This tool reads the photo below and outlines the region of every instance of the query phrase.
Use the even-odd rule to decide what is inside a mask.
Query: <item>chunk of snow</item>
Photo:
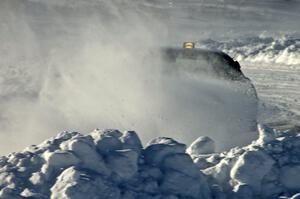
[[[92,137],[88,136],[84,137],[77,137],[61,144],[61,148],[64,150],[69,150],[73,151],[78,158],[82,160],[83,164],[81,166],[84,168],[89,169],[96,172],[107,176],[110,175],[111,171],[107,168],[103,159],[99,153],[97,153],[96,148],[93,142]]]
[[[163,162],[162,167],[165,170],[173,170],[184,173],[184,174],[189,176],[194,177],[200,176],[201,172],[193,162],[190,156],[187,154],[177,153],[179,154],[172,154],[166,157]]]
[[[128,180],[133,177],[137,173],[138,169],[138,153],[135,151],[129,149],[127,150],[121,150],[113,152],[110,153],[107,157],[107,166],[123,180]]]
[[[199,178],[194,178],[186,175],[180,172],[170,170],[165,173],[161,186],[162,191],[166,193],[172,193],[187,197],[195,198],[199,198],[202,191],[203,192],[207,192],[206,187],[201,187],[201,185],[199,182]]]
[[[81,198],[96,199],[102,198],[109,199],[120,199],[120,190],[115,186],[109,182],[103,179],[101,176],[89,174],[88,172],[77,171],[75,167],[70,167],[63,172],[57,179],[56,183],[51,187],[51,199],[83,199]]]
[[[237,184],[239,185],[235,186],[234,190],[232,191],[234,191],[233,198],[236,199],[254,199],[254,196],[253,191],[250,186],[243,184]]]
[[[123,149],[130,149],[134,150],[139,153],[141,152],[143,146],[142,145],[141,141],[136,133],[137,132],[131,131],[125,131],[123,135],[120,139],[122,141],[123,145]]]
[[[42,185],[44,183],[45,179],[44,174],[40,172],[36,172],[34,173],[33,173],[31,177],[30,176],[29,180],[33,185]]]
[[[161,187],[162,185],[162,191],[168,193],[172,193],[179,194],[185,196],[193,197],[193,198],[197,197],[200,192],[200,188],[198,184],[196,183],[196,179],[194,179],[191,177],[187,176],[182,173],[174,171],[167,171],[165,175]]]
[[[300,188],[300,164],[296,165],[287,165],[281,168],[280,175],[280,181],[287,189],[294,190],[299,190]]]
[[[210,138],[206,136],[201,136],[192,143],[187,149],[187,153],[191,155],[209,154],[211,154],[215,152],[215,145],[214,141]]]
[[[294,195],[290,198],[293,199],[300,199],[300,193],[298,193]]]
[[[145,160],[148,164],[155,165],[160,165],[166,156],[173,154],[180,153],[184,153],[186,149],[186,146],[183,144],[179,143],[174,140],[170,138],[168,138],[160,137],[149,142],[147,147],[145,148],[144,152],[144,156]]]
[[[102,131],[96,130],[91,133],[97,149],[101,154],[106,154],[112,151],[119,150],[123,149],[122,148],[122,143],[120,140],[120,136],[121,138],[122,134],[120,131],[116,130],[108,130]]]
[[[160,180],[162,178],[163,174],[161,170],[159,168],[150,166],[140,166],[140,176],[143,178],[151,178],[156,180]]]
[[[287,132],[286,134],[271,130],[264,126],[260,126],[261,140],[244,147],[237,147],[221,153],[211,153],[192,155],[187,154],[185,145],[177,142],[170,138],[157,138],[152,140],[144,150],[137,135],[133,132],[120,133],[114,130],[93,132],[92,135],[71,134],[65,133],[50,139],[43,144],[37,145],[34,151],[30,149],[0,158],[0,199],[45,198],[75,199],[80,198],[153,199],[167,198],[172,199],[224,199],[228,198],[237,199],[243,198],[247,199],[262,198],[260,199],[300,197],[294,194],[300,189],[298,181],[300,172],[299,141],[300,137],[295,133]],[[108,137],[121,142],[121,146],[115,147],[117,142],[112,142],[113,146],[104,152],[98,149],[96,140],[101,138]]]
[[[259,124],[258,127],[259,137],[257,141],[256,140],[257,144],[261,145],[274,141],[276,138],[274,130],[268,127],[264,126],[263,126]]]
[[[234,181],[239,184],[244,184],[248,185],[252,188],[254,192],[259,193],[260,193],[262,189],[261,184],[262,180],[267,173],[271,170],[275,162],[270,156],[263,151],[262,150],[259,150],[255,151],[247,151],[242,155],[240,156],[232,168],[230,175],[233,180]]]
[[[48,165],[53,166],[59,168],[63,168],[68,167],[70,166],[79,164],[80,160],[72,153],[68,151],[58,151],[52,152],[46,151],[43,155],[43,156],[47,162]]]
[[[16,189],[11,188],[7,187],[5,187],[1,189],[0,192],[0,199],[23,199],[23,197],[22,197],[18,194],[16,193]]]

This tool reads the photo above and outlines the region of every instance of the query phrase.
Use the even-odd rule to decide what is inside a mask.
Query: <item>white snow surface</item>
[[[197,43],[197,48],[205,48],[223,51],[227,53],[232,57],[240,62],[244,73],[251,79],[256,89],[261,102],[260,113],[260,122],[271,126],[277,129],[295,129],[295,131],[299,131],[300,122],[300,105],[299,101],[300,95],[299,89],[300,81],[300,41],[298,36],[292,34],[274,35],[263,34],[251,37],[243,37],[222,41],[215,41],[210,39],[206,40],[202,40]]]
[[[274,36],[264,36],[263,34],[255,37],[251,37],[235,39],[223,42],[221,41],[215,41],[210,39],[197,42],[197,46],[200,48],[204,48],[215,49],[220,50],[227,53],[239,61],[249,62],[256,63],[281,64],[286,65],[300,65],[300,39],[297,38],[290,35]]]
[[[160,137],[152,140],[144,148],[142,145],[137,134],[133,131],[127,131],[123,133],[117,130],[96,130],[89,134],[85,135],[78,133],[63,132],[45,141],[39,145],[33,145],[20,152],[10,154],[0,158],[0,198],[7,199],[31,198],[72,199],[80,199],[84,198],[95,199],[205,199],[243,198],[252,199],[298,198],[300,193],[299,173],[300,169],[300,134],[289,131],[281,132],[259,124],[259,138],[247,146],[234,148],[226,152],[218,153],[213,152],[213,140],[207,137],[200,137],[189,147],[170,138]]]

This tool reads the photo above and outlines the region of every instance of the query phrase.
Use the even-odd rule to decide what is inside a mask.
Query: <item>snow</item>
[[[70,140],[69,142],[64,142],[60,145],[61,149],[73,151],[75,155],[79,157],[82,161],[83,163],[82,167],[88,169],[90,169],[100,174],[106,175],[110,175],[110,171],[106,166],[102,157],[99,153],[96,152],[96,147],[94,144],[91,136],[81,136]]]
[[[265,125],[258,125],[259,138],[246,146],[240,146],[224,152],[216,152],[214,144],[218,141],[207,137],[199,137],[189,147],[170,138],[156,138],[143,148],[140,138],[134,131],[104,130],[96,130],[88,135],[64,132],[38,145],[33,145],[20,152],[0,157],[0,198],[8,199],[35,198],[88,198],[143,199],[210,199],[243,198],[247,199],[300,198],[300,156],[300,135],[292,131],[277,131]],[[98,1],[80,1],[66,0],[62,1],[30,0],[40,6],[45,4],[45,13],[38,9],[32,9],[24,2],[10,4],[4,1],[1,33],[3,40],[1,68],[1,125],[1,131],[8,132],[1,139],[1,144],[6,148],[27,139],[27,144],[51,127],[80,127],[89,120],[88,126],[106,118],[102,118],[95,112],[76,118],[78,112],[83,112],[96,107],[101,110],[101,114],[105,111],[94,105],[108,108],[111,104],[99,103],[99,99],[107,94],[94,88],[91,82],[91,76],[96,86],[101,85],[96,79],[103,79],[98,74],[99,62],[91,60],[93,67],[81,60],[79,67],[85,66],[84,71],[92,71],[93,74],[87,74],[88,82],[78,80],[84,78],[79,72],[73,73],[77,65],[70,61],[71,74],[67,71],[68,62],[63,55],[57,60],[51,57],[50,65],[56,65],[59,70],[55,71],[54,85],[49,87],[58,92],[51,93],[41,85],[49,86],[45,72],[44,68],[49,68],[48,64],[36,57],[41,52],[42,57],[48,54],[55,55],[70,50],[70,55],[77,57],[74,49],[79,50],[86,42],[81,40],[82,34],[76,36],[80,31],[72,28],[74,24],[90,24],[93,29],[83,26],[86,32],[102,32],[89,22],[96,20],[79,11],[82,5],[99,5]],[[286,129],[296,127],[300,120],[299,91],[300,58],[299,39],[290,35],[276,36],[255,35],[250,37],[243,35],[260,26],[284,22],[279,19],[283,16],[290,21],[280,25],[283,30],[291,26],[298,27],[299,11],[296,1],[239,1],[238,5],[233,1],[211,1],[203,0],[198,2],[192,1],[176,2],[163,7],[163,16],[168,23],[162,25],[170,26],[167,34],[153,23],[150,29],[158,29],[158,36],[167,35],[176,39],[197,39],[206,35],[210,37],[229,35],[236,39],[221,41],[205,40],[198,43],[198,47],[222,50],[242,63],[243,70],[255,84],[266,115],[264,119]],[[71,7],[78,16],[67,10],[66,15],[70,15],[70,20],[59,13],[65,11],[61,5]],[[66,47],[61,51],[53,49],[54,46],[67,45],[72,44],[71,48]],[[93,35],[86,35],[94,43],[102,37]],[[108,91],[113,90],[122,95],[121,88],[109,87]],[[112,79],[119,83],[125,80],[116,75]],[[60,84],[58,75],[66,79],[66,84]],[[77,92],[89,88],[93,94]],[[163,126],[167,126],[172,120],[163,120]],[[181,129],[181,134],[186,136],[187,129]],[[236,18],[233,23],[228,23],[228,18]],[[50,97],[46,108],[35,107],[44,105]],[[56,39],[42,36],[46,33]],[[28,116],[28,112],[34,112],[33,117]],[[17,123],[19,128],[9,128]],[[76,81],[75,87],[67,87]],[[148,121],[153,115],[146,114]],[[238,136],[230,137],[225,134],[226,138],[233,139]],[[112,118],[121,115],[118,111]],[[206,23],[211,21],[212,15],[215,23]],[[188,10],[188,14],[178,10]],[[69,115],[75,116],[65,121]],[[203,127],[203,135],[208,134]],[[153,135],[163,135],[153,131]],[[140,34],[146,43],[145,35]],[[217,11],[204,16],[212,10]],[[83,106],[75,112],[70,111]],[[63,97],[58,94],[67,92]],[[53,21],[44,16],[53,17]],[[40,93],[45,99],[39,99]],[[204,27],[194,28],[199,24]],[[95,56],[100,56],[98,49]],[[55,120],[48,115],[55,115]],[[16,135],[9,138],[7,134]],[[248,18],[255,19],[253,23]],[[160,37],[160,43],[165,39]],[[83,88],[78,85],[88,85]],[[69,104],[74,100],[74,106]],[[39,132],[34,134],[27,132]],[[58,105],[57,109],[51,110]]]
[[[166,156],[178,153],[184,153],[187,147],[183,144],[179,143],[171,138],[159,137],[149,142],[147,147],[145,148],[144,153],[144,157],[146,162],[151,165],[156,165],[161,166],[162,162]]]
[[[300,65],[300,40],[292,36],[288,35],[273,37],[261,35],[260,36],[235,39],[223,42],[211,40],[211,39],[201,41],[200,40],[196,47],[203,48],[216,49],[227,53],[232,56],[239,61],[257,63],[281,64],[286,65]]]
[[[97,148],[100,152],[101,153],[108,153],[111,151],[118,150],[116,149],[121,149],[122,145],[122,144],[119,138],[122,136],[121,132],[113,130],[107,130],[103,132],[99,132],[98,130],[95,130],[91,135],[93,138]]]
[[[88,172],[80,171],[73,167],[70,167],[61,173],[58,177],[56,182],[51,189],[51,199],[65,199],[72,198],[76,199],[89,198],[94,199],[103,198],[112,199],[116,199],[120,198],[120,190],[116,187],[110,182],[104,179],[100,176],[93,175]]]
[[[296,194],[292,197],[290,198],[293,199],[299,199],[300,197],[300,193]]]
[[[140,153],[143,147],[141,141],[138,136],[134,131],[125,131],[122,137],[120,137],[120,139],[123,144],[123,148],[126,149],[131,149],[137,152],[138,153]]]
[[[192,143],[188,149],[187,147],[187,153],[189,153],[191,155],[210,154],[215,152],[215,146],[214,141],[210,138],[206,136],[201,136]]]
[[[260,151],[246,151],[243,155],[239,156],[236,162],[232,168],[230,174],[230,178],[232,179],[232,183],[237,185],[242,184],[247,184],[250,189],[256,193],[260,193],[262,190],[262,185],[257,182],[262,182],[263,179],[272,168],[272,167],[275,162],[266,152],[258,150]]]
[[[217,40],[208,39],[200,40],[197,44],[197,48],[205,48],[224,51],[232,57],[241,63],[242,69],[246,76],[250,78],[256,88],[261,105],[260,108],[259,119],[260,123],[265,124],[281,130],[294,129],[294,131],[299,131],[300,111],[300,106],[299,99],[300,95],[299,91],[300,75],[300,52],[299,47],[300,43],[299,36],[295,33],[268,33],[264,32],[249,36],[245,35],[237,37],[233,39]]]
[[[299,182],[300,176],[300,164],[296,165],[287,165],[281,168],[280,175],[280,181],[283,185],[285,187],[288,189],[295,190],[299,190],[300,188],[300,180]]]
[[[130,179],[136,175],[138,171],[138,153],[132,150],[120,150],[118,151],[113,152],[107,156],[106,160],[109,167],[111,169],[115,172],[122,182]]]
[[[262,199],[277,198],[299,198],[300,190],[300,164],[299,151],[300,135],[294,132],[282,132],[263,125],[259,125],[259,138],[247,146],[237,147],[230,150],[218,153],[214,151],[213,140],[208,137],[199,137],[186,149],[186,145],[169,138],[161,137],[151,140],[144,148],[141,143],[138,134],[133,131],[121,132],[117,130],[96,130],[87,135],[65,132],[36,146],[27,148],[21,152],[9,154],[0,158],[0,198],[6,199],[27,198],[76,199],[86,198],[125,199],[160,199],[164,198],[173,199],[219,199],[232,198],[237,199],[242,198],[251,199],[258,198]]]
[[[77,165],[80,161],[75,155],[70,152],[66,151],[53,151],[55,152],[46,151],[43,155],[45,160],[49,166],[57,167],[60,168],[64,168],[73,165]]]

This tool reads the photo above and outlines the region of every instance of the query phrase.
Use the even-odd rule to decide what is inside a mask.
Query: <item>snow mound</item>
[[[287,35],[280,37],[268,37],[262,36],[239,39],[230,40],[225,42],[220,42],[209,39],[198,42],[197,46],[201,48],[206,48],[210,49],[219,50],[225,52],[239,61],[253,62],[255,63],[259,62],[275,64],[294,65],[300,65],[300,40]]]
[[[87,135],[75,133],[64,132],[38,145],[30,146],[21,152],[9,154],[0,158],[0,198],[6,199],[31,198],[72,199],[79,199],[84,198],[97,199],[187,199],[260,198],[264,199],[273,198],[299,198],[300,192],[300,135],[292,132],[282,132],[259,125],[259,138],[251,144],[240,148],[236,148],[220,153],[214,152],[214,141],[208,137],[200,137],[188,147],[170,138],[161,137],[152,140],[144,148],[137,134],[133,131],[121,132],[117,130],[96,130]]]

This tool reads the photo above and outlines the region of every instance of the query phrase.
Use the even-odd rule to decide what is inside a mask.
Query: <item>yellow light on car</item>
[[[185,42],[184,41],[183,48],[187,49],[191,49],[195,48],[195,43],[193,42]]]

